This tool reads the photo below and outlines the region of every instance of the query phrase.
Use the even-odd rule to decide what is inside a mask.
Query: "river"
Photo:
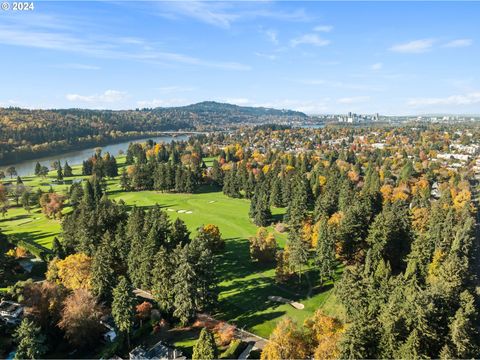
[[[82,150],[67,152],[60,154],[29,160],[6,166],[3,168],[14,166],[19,176],[33,175],[36,163],[38,162],[42,165],[46,166],[50,169],[51,163],[55,161],[61,161],[62,167],[67,160],[70,166],[80,164],[95,153],[97,146]],[[126,152],[130,143],[143,143],[150,139],[158,143],[162,142],[169,143],[174,140],[176,141],[187,140],[189,136],[187,135],[180,135],[175,137],[171,136],[164,136],[150,137],[122,142],[104,146],[102,147],[102,153],[108,152],[116,157],[120,151]]]

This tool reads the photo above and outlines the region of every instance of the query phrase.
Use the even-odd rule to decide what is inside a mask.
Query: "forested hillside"
[[[82,147],[100,145],[121,139],[137,137],[143,134],[162,131],[195,130],[208,130],[236,123],[261,123],[306,118],[305,114],[288,110],[279,110],[262,108],[244,107],[213,102],[205,102],[182,107],[128,110],[122,111],[73,109],[51,110],[31,110],[16,108],[0,108],[0,164],[6,164],[18,161]]]

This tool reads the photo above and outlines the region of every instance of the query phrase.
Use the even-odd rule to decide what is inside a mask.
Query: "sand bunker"
[[[177,213],[184,213],[187,211],[185,210],[178,210]]]
[[[207,202],[209,203],[215,203],[217,201],[212,201],[214,200]]]
[[[167,211],[172,212],[174,212],[176,210],[169,208],[168,207]]]
[[[190,211],[187,211],[184,213],[188,214],[192,214],[194,212]]]
[[[300,303],[278,296],[268,296],[268,299],[272,301],[290,304],[293,307],[300,310],[304,309],[304,305]]]

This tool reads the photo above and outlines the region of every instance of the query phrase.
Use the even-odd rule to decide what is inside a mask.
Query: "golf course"
[[[120,188],[119,177],[107,180],[107,191],[109,198],[117,201],[122,200],[129,206],[148,207],[158,204],[168,213],[172,220],[178,217],[184,221],[193,235],[201,225],[214,224],[218,226],[226,243],[225,251],[219,255],[218,264],[219,289],[220,293],[218,311],[214,316],[229,322],[263,337],[268,337],[281,317],[288,316],[301,322],[319,308],[323,308],[324,312],[339,317],[343,317],[342,309],[338,305],[333,292],[333,284],[328,282],[321,286],[312,267],[306,268],[301,277],[286,284],[278,285],[275,281],[275,265],[261,265],[251,261],[249,251],[249,238],[254,235],[258,229],[248,218],[250,200],[229,198],[220,191],[206,186],[194,194],[163,193],[154,191],[125,192]],[[35,206],[29,212],[11,201],[7,214],[0,221],[0,228],[7,236],[35,244],[50,250],[54,236],[61,240],[61,220],[49,219]],[[51,186],[54,191],[61,194],[66,192],[72,182],[83,179],[80,166],[73,166],[73,177],[69,177],[62,183],[55,183],[56,174],[51,171],[47,177],[26,176],[22,178],[23,184],[35,191],[38,187],[47,192]],[[297,309],[289,304],[269,300],[270,296],[286,298],[304,305],[304,309]],[[274,234],[279,248],[283,248],[288,234],[277,232],[272,226],[267,229]],[[280,221],[285,210],[281,208],[272,208],[272,213],[275,223]],[[120,156],[117,160],[120,168],[124,165],[125,158]],[[71,211],[70,206],[65,206],[63,213]]]

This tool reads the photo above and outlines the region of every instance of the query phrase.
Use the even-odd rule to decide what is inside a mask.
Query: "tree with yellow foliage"
[[[465,206],[470,204],[471,198],[471,193],[468,189],[464,189],[457,193],[453,200],[453,207],[458,210],[462,210]]]
[[[55,261],[50,263],[48,273],[53,275],[50,276],[50,280],[55,280],[71,290],[82,289],[89,289],[91,277],[90,275],[92,258],[82,253],[78,253],[69,256],[62,260]],[[56,280],[51,278],[56,275]]]
[[[312,345],[314,348],[314,359],[334,359],[339,357],[340,353],[338,345],[340,339],[345,329],[343,324],[335,318],[325,315],[321,310],[317,310],[313,316],[305,321],[304,325],[307,329],[309,335],[312,339]]]
[[[261,360],[295,359],[305,359],[309,357],[309,353],[308,344],[303,330],[290,318],[286,317],[279,322],[270,336],[269,341],[263,350],[261,356]]]
[[[217,252],[225,247],[225,242],[222,238],[218,226],[211,224],[207,224],[199,229],[197,237],[202,241],[204,241],[207,243],[207,247],[213,252]]]

